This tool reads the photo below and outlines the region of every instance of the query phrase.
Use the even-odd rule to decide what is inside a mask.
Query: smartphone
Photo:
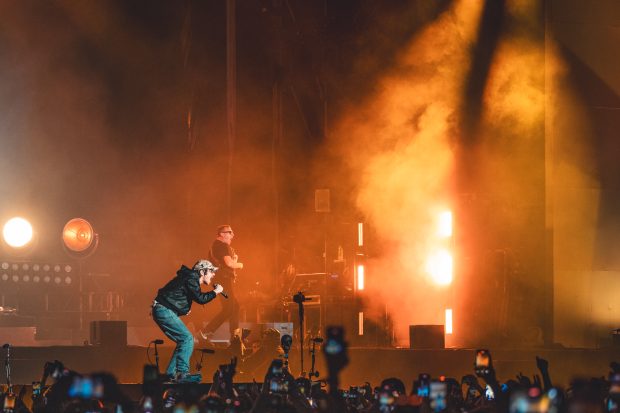
[[[419,375],[416,387],[417,390],[416,393],[419,397],[423,397],[428,398],[430,395],[430,388],[431,378],[429,374],[423,373]]]
[[[3,407],[4,411],[13,411],[14,408],[15,410],[16,399],[15,395],[10,393],[6,393],[4,399],[4,405]]]
[[[610,386],[609,389],[609,396],[617,400],[620,399],[620,373],[611,373],[609,377]]]
[[[381,391],[379,394],[379,402],[381,406],[390,406],[394,403],[395,399],[393,394],[389,392],[385,391]]]
[[[68,396],[72,398],[79,398],[86,399],[91,397],[92,393],[92,383],[90,379],[91,378],[78,376],[76,375],[73,379],[68,391]]]
[[[288,393],[288,383],[287,381],[280,377],[276,377],[271,379],[270,384],[270,391],[273,393],[285,394]]]
[[[446,409],[447,405],[447,383],[439,381],[431,381],[429,388],[429,395],[430,405],[436,413]]]
[[[488,384],[486,384],[485,391],[485,399],[489,401],[493,400],[495,399],[495,395],[493,390],[491,386]]]
[[[33,381],[35,382],[32,382],[32,397],[39,397],[41,394],[41,382],[37,381]]]
[[[325,353],[330,356],[337,356],[341,355],[344,351],[345,346],[344,341],[344,331],[342,327],[334,326],[328,328],[326,342],[324,348]]]
[[[488,349],[478,349],[476,352],[474,365],[476,374],[479,375],[485,375],[489,374],[492,366],[491,355]]]
[[[509,413],[519,413],[542,412],[548,412],[548,401],[545,401],[545,397],[530,397],[527,393],[522,391],[518,391],[513,394],[510,399],[509,408]]]
[[[276,376],[281,376],[283,372],[283,361],[280,359],[274,359],[272,362],[270,367],[270,371],[271,375]]]

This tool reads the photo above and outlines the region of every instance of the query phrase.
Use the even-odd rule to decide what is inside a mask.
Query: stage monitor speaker
[[[444,325],[409,325],[410,347],[412,349],[441,349],[445,348]]]
[[[127,346],[127,321],[90,321],[90,343],[94,345],[111,346]]]

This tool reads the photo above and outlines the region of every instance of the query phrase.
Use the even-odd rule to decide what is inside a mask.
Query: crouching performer
[[[214,290],[204,293],[200,290],[202,284],[209,285],[218,268],[208,261],[201,259],[191,269],[182,264],[175,277],[159,290],[152,307],[152,316],[155,322],[167,337],[177,344],[169,363],[166,372],[172,382],[182,383],[201,382],[201,374],[190,374],[189,362],[194,348],[194,337],[179,317],[189,314],[193,302],[205,304],[213,300],[217,295],[223,291],[223,287],[214,283]]]

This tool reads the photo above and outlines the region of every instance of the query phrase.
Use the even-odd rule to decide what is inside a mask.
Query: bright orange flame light
[[[445,250],[441,250],[429,256],[426,265],[426,270],[436,284],[441,285],[448,285],[452,283],[453,262],[451,254]]]
[[[364,281],[365,270],[364,265],[359,264],[357,267],[357,290],[359,291],[363,291],[365,286],[365,279]]]
[[[439,217],[438,230],[438,235],[443,238],[447,238],[452,236],[453,231],[452,226],[452,211],[445,211],[440,213]]]
[[[453,332],[453,318],[452,309],[449,308],[445,310],[445,334],[452,334]]]

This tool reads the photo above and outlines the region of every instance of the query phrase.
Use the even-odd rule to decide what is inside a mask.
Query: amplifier
[[[111,346],[127,346],[127,321],[90,321],[90,343],[94,345]]]
[[[410,348],[415,349],[441,349],[445,348],[445,340],[444,325],[409,325],[410,344]]]

